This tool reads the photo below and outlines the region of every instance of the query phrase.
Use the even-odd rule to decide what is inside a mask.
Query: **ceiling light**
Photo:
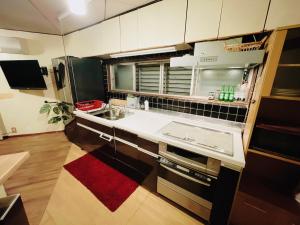
[[[171,46],[171,47],[158,48],[154,49],[150,49],[135,51],[120,53],[110,55],[111,58],[118,58],[123,57],[136,56],[143,55],[156,54],[160,53],[175,52],[177,50],[175,46]]]
[[[86,1],[84,0],[68,0],[68,2],[70,9],[71,12],[78,15],[84,15],[86,12]]]

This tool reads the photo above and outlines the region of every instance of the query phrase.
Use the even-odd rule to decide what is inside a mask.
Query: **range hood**
[[[265,50],[255,50],[245,51],[229,52],[224,49],[225,41],[215,41],[211,42],[206,42],[196,43],[194,50],[194,55],[185,55],[181,57],[174,57],[170,59],[170,67],[194,67],[200,69],[213,69],[238,68],[250,68],[258,65],[262,63],[265,54]]]

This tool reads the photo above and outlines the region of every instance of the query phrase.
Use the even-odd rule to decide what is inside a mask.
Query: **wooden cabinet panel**
[[[104,21],[98,24],[82,30],[81,33],[81,40],[82,56],[94,56],[107,54],[120,52],[120,31],[119,16],[111,19]]]
[[[300,6],[300,1],[298,0],[271,0],[270,6],[266,23],[265,29],[268,30],[275,29],[275,28],[283,26],[296,25],[300,24],[300,16],[299,12]]]
[[[159,148],[159,147],[158,143],[155,143],[148,140],[144,139],[140,137],[137,137],[136,143],[138,146],[139,147],[152,153],[157,154],[158,154]]]
[[[192,42],[204,40],[217,38],[218,34],[220,18],[221,14],[222,4],[222,0],[188,0],[188,6],[186,26],[185,42]]]
[[[244,34],[259,32],[263,31],[264,27],[265,20],[267,15],[269,0],[223,0],[223,5],[219,31],[219,37],[225,37]]]
[[[120,16],[120,23],[121,41],[121,51],[127,51],[134,50],[138,49],[138,10],[131,12]]]
[[[260,201],[256,201],[252,198],[245,194],[241,192],[240,191],[237,195],[233,208],[232,217],[231,215],[230,224],[233,225],[251,225],[255,224],[274,225],[273,220],[270,221],[269,214],[270,207],[262,202]]]
[[[140,9],[138,9],[138,24],[139,48],[143,49],[146,48],[166,46],[184,43],[185,23],[186,18],[186,14],[187,0],[164,0]]]
[[[136,144],[137,136],[137,135],[126,131],[121,129],[115,128],[115,137],[122,139],[129,142],[133,144]]]
[[[81,147],[84,150],[88,152],[90,152],[107,145],[111,147],[111,148],[108,149],[108,152],[104,152],[110,155],[114,155],[114,151],[111,151],[111,149],[114,149],[114,140],[108,141],[102,138],[101,139],[99,134],[82,127],[78,126],[77,127],[77,137],[74,141],[74,143]]]
[[[109,135],[114,136],[114,129],[110,127],[100,124],[94,122],[78,117],[76,117],[76,122],[87,126],[104,133]]]

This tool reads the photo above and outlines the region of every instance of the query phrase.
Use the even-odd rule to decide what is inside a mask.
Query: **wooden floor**
[[[40,225],[204,225],[202,222],[174,206],[164,199],[140,186],[136,189],[116,211],[112,212],[105,207],[93,194],[66,170],[62,169],[61,173],[58,180]],[[77,145],[72,145],[65,163],[70,162],[86,154]]]
[[[32,136],[12,137],[0,142],[0,154],[6,154],[26,151],[30,152],[31,156],[16,172],[5,184],[6,189],[8,194],[21,193],[25,208],[30,224],[31,225],[39,225],[40,222],[48,203],[50,197],[56,183],[61,170],[71,145],[65,136],[63,132],[57,132],[55,133],[41,134]]]

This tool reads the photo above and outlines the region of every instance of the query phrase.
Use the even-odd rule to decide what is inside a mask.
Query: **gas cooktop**
[[[168,124],[161,129],[160,133],[170,138],[182,141],[195,146],[217,152],[227,155],[232,156],[233,154],[233,136],[230,132],[225,132],[209,128],[196,126],[188,124],[173,121]]]

